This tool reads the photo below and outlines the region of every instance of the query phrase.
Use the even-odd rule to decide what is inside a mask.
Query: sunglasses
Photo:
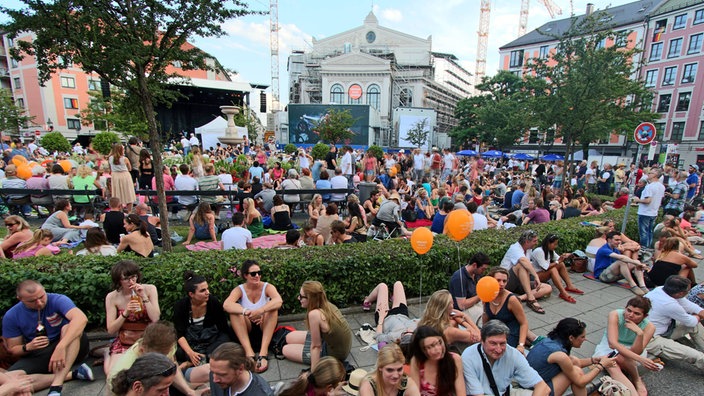
[[[301,300],[306,299],[307,297],[307,296],[300,294],[299,293],[298,299]]]
[[[128,378],[129,382],[129,383],[133,383],[137,381],[141,381],[145,379],[159,376],[162,377],[169,377],[175,374],[177,366],[175,364],[159,373],[150,375],[146,375],[133,378]]]
[[[253,277],[256,276],[260,276],[262,275],[262,271],[261,270],[259,271],[252,271],[247,273],[248,275]]]
[[[9,227],[20,224],[18,223],[5,223],[6,228],[7,227]]]

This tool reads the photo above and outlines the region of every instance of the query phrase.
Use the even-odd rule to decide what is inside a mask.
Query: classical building
[[[421,108],[434,110],[437,114],[433,142],[442,146],[449,145],[446,135],[456,124],[454,109],[459,100],[469,96],[471,91],[470,74],[460,66],[455,55],[432,52],[432,37],[422,38],[380,26],[374,14],[370,12],[365,19],[363,25],[321,40],[313,39],[312,49],[304,51],[293,51],[288,60],[289,84],[289,104],[354,105],[367,105],[374,114],[370,118],[372,124],[378,118],[378,125],[371,125],[373,135],[369,140],[380,145],[396,147],[405,143],[399,141],[399,133],[393,128],[395,108]]]

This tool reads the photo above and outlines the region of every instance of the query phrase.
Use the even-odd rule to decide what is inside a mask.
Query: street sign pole
[[[632,197],[633,197],[636,183],[636,176],[643,146],[652,143],[656,136],[656,129],[653,123],[644,122],[638,125],[634,132],[634,140],[639,144],[636,157],[636,169],[629,177],[628,184],[629,182],[629,193],[621,229],[621,233],[625,233],[627,220],[628,220]]]
[[[636,184],[636,178],[638,167],[638,162],[641,157],[641,154],[643,145],[639,145],[636,156],[636,169],[630,174],[628,179],[629,189],[629,193],[627,203],[625,208],[624,217],[621,228],[621,234],[625,233],[627,220],[628,220],[632,197],[633,197]]]

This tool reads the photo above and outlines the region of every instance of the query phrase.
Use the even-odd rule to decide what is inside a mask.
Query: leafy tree
[[[324,159],[327,154],[330,150],[330,146],[326,144],[322,143],[318,143],[312,148],[311,152],[311,156],[315,159],[320,160]]]
[[[479,113],[483,107],[490,100],[488,95],[480,95],[462,99],[457,104],[455,111],[455,117],[459,124],[449,133],[453,140],[453,143],[458,146],[466,145],[470,142],[477,139],[484,134],[484,127],[479,115]]]
[[[632,61],[641,50],[622,45],[603,46],[607,40],[616,43],[626,43],[628,32],[615,32],[609,27],[607,13],[599,12],[582,19],[574,18],[570,27],[559,39],[556,50],[549,59],[531,59],[528,64],[536,75],[527,79],[537,87],[533,105],[533,112],[536,124],[542,131],[555,126],[555,137],[561,137],[567,149],[567,157],[572,159],[575,148],[578,144],[585,148],[591,143],[608,138],[610,133],[623,133],[632,131],[638,123],[657,119],[658,115],[650,111],[653,96],[642,81],[631,79],[636,66]]]
[[[99,153],[103,155],[108,155],[110,152],[114,144],[120,142],[120,139],[118,135],[112,132],[105,131],[97,134],[92,138],[91,143],[92,147]]]
[[[384,154],[383,150],[380,146],[376,145],[370,145],[367,151],[371,153],[372,153],[373,156],[377,158],[377,160],[381,160],[383,158]]]
[[[117,89],[111,89],[111,96],[109,100],[103,97],[101,92],[89,92],[91,99],[87,107],[81,111],[81,121],[83,125],[88,126],[92,124],[96,130],[107,131],[115,130],[120,132],[126,136],[137,136],[144,140],[148,140],[149,136],[148,125],[142,108],[134,103],[129,101],[126,95]]]
[[[41,139],[40,143],[43,148],[50,152],[70,152],[71,148],[71,145],[65,136],[61,132],[56,131],[45,134]]]
[[[34,41],[17,40],[17,47],[12,49],[12,56],[19,59],[26,54],[37,58],[40,82],[45,83],[62,65],[58,57],[69,59],[84,70],[95,73],[112,85],[125,92],[131,105],[140,107],[147,122],[155,169],[162,169],[162,144],[154,109],[157,104],[170,104],[175,98],[167,88],[168,79],[174,77],[166,72],[167,67],[178,60],[186,69],[214,69],[206,63],[209,55],[187,44],[187,40],[194,36],[207,37],[224,35],[223,25],[228,19],[252,14],[245,1],[187,0],[154,1],[150,0],[56,0],[49,2],[38,0],[21,0],[27,8],[16,10],[0,6],[0,11],[8,15],[11,21],[0,26],[12,39],[24,32],[34,32]],[[164,234],[169,235],[166,203],[162,172],[155,172],[160,209],[161,221]],[[164,238],[164,250],[171,250],[170,238]]]
[[[288,154],[291,154],[297,151],[297,147],[293,144],[291,143],[287,143],[284,148],[284,152]]]
[[[407,136],[404,140],[408,141],[410,143],[415,147],[421,148],[427,141],[430,131],[429,126],[429,122],[428,118],[424,118],[416,122],[407,132]]]
[[[5,89],[0,89],[0,133],[19,135],[21,129],[35,117],[26,115],[25,110],[21,108],[15,103],[9,90]]]
[[[338,110],[330,108],[325,116],[321,118],[321,119],[314,128],[314,132],[318,134],[324,141],[333,144],[352,138],[354,136],[354,132],[349,129],[354,124],[355,120],[349,110]]]

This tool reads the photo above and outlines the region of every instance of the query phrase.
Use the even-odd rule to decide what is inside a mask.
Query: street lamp
[[[47,124],[47,128],[50,132],[53,131],[54,128],[53,123],[49,117],[47,120],[46,126]]]

